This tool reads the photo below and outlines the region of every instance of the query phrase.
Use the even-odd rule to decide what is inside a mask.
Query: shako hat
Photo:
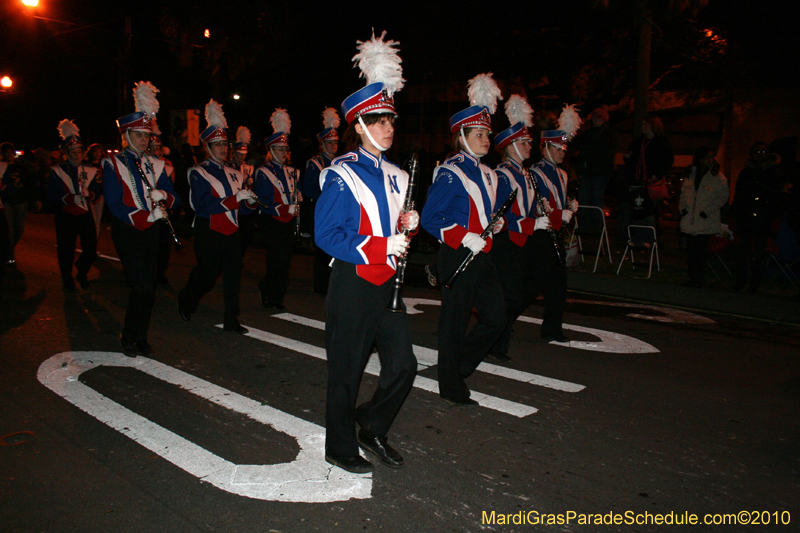
[[[477,127],[491,130],[491,116],[496,110],[498,99],[502,100],[501,92],[490,72],[478,75],[468,82],[468,96],[471,106],[453,115],[450,120],[451,133],[455,133],[464,128]]]
[[[532,119],[533,111],[530,105],[524,97],[515,93],[508,100],[505,105],[505,111],[511,126],[497,134],[494,140],[498,150],[502,150],[512,143],[523,140],[532,140],[528,128],[533,124]]]
[[[60,144],[60,148],[65,152],[73,148],[79,147],[83,148],[84,144],[81,138],[78,136],[79,130],[75,123],[68,119],[64,119],[59,122],[57,127],[62,141]]]
[[[238,126],[236,133],[236,141],[232,144],[233,150],[241,152],[248,152],[248,146],[251,140],[251,133],[248,128],[243,126]]]
[[[135,131],[152,132],[152,122],[159,109],[159,104],[156,97],[159,90],[149,82],[141,81],[135,84],[133,91],[136,112],[117,119],[117,126],[120,133],[127,131]]]
[[[220,104],[213,99],[210,99],[205,108],[205,116],[208,126],[200,135],[202,142],[208,144],[222,140],[227,141],[227,122]]]
[[[270,123],[273,129],[274,133],[265,139],[264,143],[265,147],[278,146],[289,146],[289,136],[291,128],[291,120],[288,112],[284,109],[279,107],[275,109],[270,118]]]
[[[322,113],[324,129],[316,135],[320,141],[339,140],[338,129],[340,125],[340,118],[336,110],[331,107],[327,107]]]
[[[565,105],[558,119],[558,129],[554,130],[542,130],[540,138],[540,145],[549,144],[554,145],[565,151],[567,150],[567,145],[574,137],[582,123],[577,110],[574,105]]]
[[[369,41],[357,41],[358,52],[352,59],[354,66],[361,69],[360,77],[366,78],[367,85],[346,98],[341,105],[341,109],[348,124],[358,119],[361,115],[390,113],[396,115],[394,100],[394,93],[400,91],[406,82],[402,77],[401,59],[396,48],[400,43],[393,40],[383,41],[387,31],[383,31],[379,38],[375,38],[374,31]]]

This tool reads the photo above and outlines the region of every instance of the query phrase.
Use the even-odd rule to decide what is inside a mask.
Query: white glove
[[[166,200],[167,196],[163,191],[156,189],[155,189],[150,192],[149,197],[152,202],[157,203]]]
[[[239,203],[244,200],[253,200],[257,197],[255,195],[252,191],[245,189],[240,189],[236,194],[236,199]]]
[[[413,210],[406,213],[402,213],[400,217],[400,222],[402,227],[407,229],[410,231],[414,231],[418,226],[420,219],[418,212]]]
[[[535,211],[535,213],[537,217],[541,217],[545,215],[549,215],[553,210],[549,203],[545,202],[544,205],[544,211],[543,213],[541,207],[541,203],[537,201]]]
[[[80,194],[75,194],[74,197],[74,203],[77,205],[83,205],[84,203],[84,197]]]
[[[568,209],[573,213],[578,211],[579,205],[578,201],[574,198],[569,201],[568,205]]]
[[[500,217],[495,224],[492,229],[492,233],[495,234],[499,233],[505,226],[505,217]]]
[[[486,242],[479,234],[470,232],[464,236],[462,240],[462,244],[471,251],[476,254],[482,251],[486,244]]]
[[[161,219],[166,218],[167,214],[165,209],[161,207],[156,206],[154,210],[150,214],[147,219],[148,221],[152,223],[156,221]]]
[[[567,210],[562,210],[562,220],[564,224],[568,224],[573,216],[573,211],[566,209]]]
[[[551,221],[550,223],[549,217],[540,217],[536,219],[534,229],[534,231],[541,230],[548,230],[552,228]]]
[[[290,215],[295,215],[297,210],[297,205],[295,204],[291,204],[288,211]]]
[[[387,238],[387,255],[400,256],[404,254],[408,246],[409,242],[405,235],[400,234],[396,234]]]

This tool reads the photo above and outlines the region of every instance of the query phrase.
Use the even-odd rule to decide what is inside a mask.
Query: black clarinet
[[[392,312],[403,312],[400,293],[404,279],[404,275],[408,259],[408,252],[398,258],[396,273],[391,301],[387,309]],[[414,202],[413,197],[419,170],[419,166],[417,154],[415,152],[411,157],[409,172],[409,182],[402,212],[406,213],[414,210]],[[410,232],[410,229],[404,227],[402,233],[407,238]]]
[[[517,189],[513,189],[510,195],[498,210],[492,217],[486,227],[480,235],[482,239],[486,240],[489,236],[498,220],[504,216],[515,200],[517,195]],[[451,289],[458,275],[465,270],[475,257],[477,253],[470,250],[468,254],[464,259],[456,271],[445,281],[444,285],[447,289]]]
[[[295,207],[295,239],[298,240],[300,239],[300,214],[299,193],[299,169],[293,169],[295,170],[291,173],[293,181],[293,193],[292,202]]]
[[[545,201],[543,197],[540,193],[536,179],[530,175],[530,171],[526,168],[524,168],[525,176],[530,181],[539,204],[539,208],[543,215],[544,216],[548,216],[547,214]],[[557,259],[559,265],[564,264],[564,256],[561,249],[559,234],[551,227],[547,231],[551,238],[553,246]]]
[[[174,245],[176,251],[182,250],[185,245],[181,244],[168,215],[162,219],[169,229]],[[149,194],[152,194],[153,188],[146,176],[139,160],[133,160],[142,178],[144,186]],[[153,203],[157,206],[164,209],[166,214],[167,207],[165,200],[161,200]],[[155,175],[153,179],[156,179]]]

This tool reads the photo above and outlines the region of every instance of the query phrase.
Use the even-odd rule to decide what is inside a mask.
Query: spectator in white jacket
[[[714,158],[714,152],[707,147],[696,150],[689,176],[685,178],[682,186],[679,207],[681,216],[680,229],[687,237],[687,256],[689,280],[682,285],[690,287],[702,287],[708,258],[710,238],[721,231],[720,210],[728,201],[729,191],[726,177],[720,172],[719,165]]]

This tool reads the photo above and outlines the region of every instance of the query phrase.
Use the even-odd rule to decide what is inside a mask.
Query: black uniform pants
[[[94,219],[90,212],[80,215],[71,215],[59,210],[55,214],[55,222],[58,262],[62,280],[71,280],[74,255],[77,237],[80,237],[82,251],[75,263],[78,275],[86,275],[95,259],[97,248],[97,237]]]
[[[508,354],[510,341],[513,326],[517,319],[538,296],[531,262],[529,258],[533,248],[533,241],[529,236],[522,248],[510,240],[508,232],[502,232],[494,237],[494,241],[490,256],[496,268],[503,290],[506,313],[506,325],[503,333],[491,350],[493,353]]]
[[[486,253],[480,252],[454,282],[451,290],[442,285],[442,304],[439,323],[438,377],[440,395],[462,400],[469,398],[469,391],[463,379],[471,375],[503,332],[506,322],[503,292],[494,264]],[[445,244],[441,244],[438,256],[438,271],[444,281],[458,268],[468,251],[463,245],[456,251]],[[467,333],[473,306],[478,313],[478,323]]]
[[[391,301],[393,278],[379,287],[357,276],[355,265],[337,260],[333,266],[326,303],[326,349],[328,365],[328,378],[326,420],[326,451],[332,455],[353,456],[359,454],[355,426],[356,420],[370,437],[385,436],[413,384],[416,372],[416,359],[413,354],[407,314],[390,312],[386,309]],[[361,377],[373,343],[377,344],[381,367],[378,386],[371,399],[355,409]]]
[[[243,258],[247,250],[254,240],[256,229],[256,223],[257,213],[242,214],[240,211],[239,216],[239,230],[241,242],[241,256]]]
[[[567,270],[565,264],[560,264],[554,251],[552,239],[546,231],[538,230],[529,238],[530,248],[526,256],[526,262],[531,265],[532,275],[534,281],[533,292],[537,296],[544,290],[544,301],[543,320],[541,331],[541,337],[558,337],[562,335],[563,314],[566,301],[567,283]]]
[[[210,229],[210,219],[197,216],[195,219],[194,236],[195,253],[197,264],[192,270],[186,287],[178,293],[181,307],[189,313],[195,312],[201,298],[212,289],[221,273],[223,277],[224,313],[224,325],[228,327],[239,325],[237,318],[240,312],[239,295],[242,267],[240,236],[238,230],[229,236]]]
[[[160,229],[156,223],[145,230],[141,230],[129,225],[113,216],[111,220],[112,239],[121,262],[126,281],[131,290],[124,320],[123,335],[137,342],[147,342],[151,314],[155,298],[155,280],[158,256],[159,236]]]
[[[157,265],[157,281],[161,281],[165,279],[171,253],[171,250],[174,242],[169,227],[165,222],[163,223],[159,222],[157,225],[159,226],[159,249]]]
[[[259,287],[263,301],[274,304],[282,304],[288,287],[288,283],[294,237],[295,225],[292,221],[285,223],[279,221],[272,216],[260,214],[258,220],[266,253],[266,274],[259,283]]]

